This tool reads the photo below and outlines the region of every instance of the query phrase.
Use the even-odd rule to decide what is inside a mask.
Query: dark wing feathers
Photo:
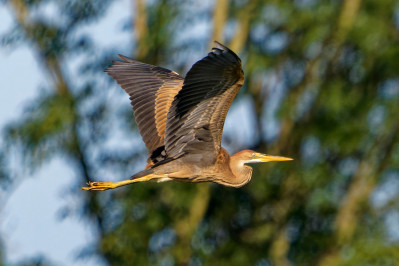
[[[224,92],[232,86],[238,79],[240,74],[241,66],[239,59],[235,55],[223,50],[215,48],[208,56],[194,64],[190,71],[188,73],[184,81],[183,89],[177,94],[176,109],[176,115],[181,117],[192,107],[204,100],[215,96]],[[235,70],[238,73],[234,73]]]
[[[220,148],[222,132],[225,119],[227,112],[234,97],[243,84],[244,77],[240,60],[237,55],[226,47],[218,43],[222,49],[214,48],[206,57],[194,64],[185,77],[183,86],[176,96],[167,115],[165,145],[165,149],[168,157],[178,157],[182,154],[191,154],[192,160],[201,160],[204,164],[209,163],[213,163]]]
[[[186,160],[200,162],[204,165],[214,163],[221,144],[222,134],[225,118],[232,101],[243,83],[244,78],[240,59],[236,54],[226,47],[218,43],[219,48],[214,48],[206,57],[194,64],[184,79],[175,72],[159,67],[145,64],[123,56],[119,55],[124,61],[116,61],[105,71],[116,80],[129,95],[139,130],[149,151],[151,162],[148,167],[179,158],[184,155]]]
[[[164,140],[166,124],[166,116],[169,110],[171,104],[175,96],[182,86],[184,79],[175,72],[159,67],[142,63],[121,55],[118,55],[125,61],[115,61],[112,66],[105,70],[109,75],[113,77],[130,96],[131,103],[133,107],[136,122],[140,133],[150,154],[159,147],[164,145]]]

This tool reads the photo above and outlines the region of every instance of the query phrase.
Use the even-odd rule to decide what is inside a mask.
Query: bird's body
[[[252,168],[248,166],[236,167],[238,164],[234,159],[238,157],[230,157],[228,152],[223,147],[215,160],[217,161],[206,166],[204,166],[199,163],[183,157],[177,160],[171,165],[161,165],[155,168],[152,172],[152,174],[157,175],[168,174],[168,177],[159,179],[158,181],[167,181],[174,180],[186,182],[202,182],[212,180],[212,182],[219,183],[228,186],[237,187],[246,183],[250,180],[252,173]],[[243,151],[244,152],[248,152],[252,154],[254,152],[247,150]],[[241,176],[245,178],[238,179],[237,176]]]
[[[250,150],[245,150],[237,153],[230,157],[227,151],[221,147],[221,143],[224,121],[231,103],[244,81],[241,61],[236,54],[226,47],[218,43],[219,48],[214,48],[206,57],[194,64],[184,79],[175,72],[159,67],[145,64],[120,55],[124,62],[118,61],[106,70],[122,87],[129,94],[132,103],[137,125],[149,152],[148,164],[144,170],[134,175],[128,180],[117,182],[89,182],[89,186],[81,189],[88,190],[106,190],[133,183],[151,180],[166,181],[174,180],[188,182],[200,182],[209,181],[232,187],[239,187],[249,182],[252,175],[252,168],[244,164],[259,162],[292,160],[290,158],[260,154]]]

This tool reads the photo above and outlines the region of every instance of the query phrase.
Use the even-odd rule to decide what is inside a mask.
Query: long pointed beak
[[[279,161],[289,161],[293,160],[292,158],[279,156],[275,156],[259,153],[255,153],[255,158],[253,158],[259,162]]]

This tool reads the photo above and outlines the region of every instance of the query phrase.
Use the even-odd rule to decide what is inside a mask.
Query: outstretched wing
[[[176,158],[184,154],[190,154],[191,159],[197,161],[201,161],[204,165],[213,163],[220,149],[224,123],[229,108],[235,96],[242,85],[244,80],[244,75],[242,69],[241,61],[237,55],[226,47],[216,42],[220,48],[213,48],[211,52],[204,58],[193,65],[184,80],[183,88],[179,91],[174,100],[168,113],[167,120],[165,142],[165,149],[168,157]]]
[[[133,107],[136,122],[140,133],[145,143],[150,155],[157,148],[164,145],[164,141],[166,125],[167,115],[174,98],[183,85],[183,78],[175,72],[167,69],[139,62],[124,56],[118,55],[125,61],[115,61],[112,65],[104,71],[113,77],[130,96],[131,103]]]

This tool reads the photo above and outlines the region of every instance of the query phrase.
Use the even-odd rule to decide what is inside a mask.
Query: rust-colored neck
[[[244,164],[245,163],[243,159],[238,158],[237,154],[234,154],[230,159],[230,168],[234,176],[229,181],[233,183],[234,183],[234,187],[240,187],[248,183],[251,180],[253,168]]]
[[[250,181],[252,174],[252,168],[244,164],[246,160],[242,156],[242,151],[237,153],[230,157],[228,152],[222,147],[219,153],[217,165],[222,166],[219,171],[221,171],[222,176],[220,176],[213,181],[220,184],[231,187],[240,187],[244,185]]]
[[[232,156],[229,159],[226,163],[228,163],[231,173],[226,175],[224,180],[223,185],[231,187],[240,187],[244,185],[250,181],[251,180],[252,172],[252,168],[244,164],[246,162],[240,158],[239,159],[238,153],[237,153]]]

